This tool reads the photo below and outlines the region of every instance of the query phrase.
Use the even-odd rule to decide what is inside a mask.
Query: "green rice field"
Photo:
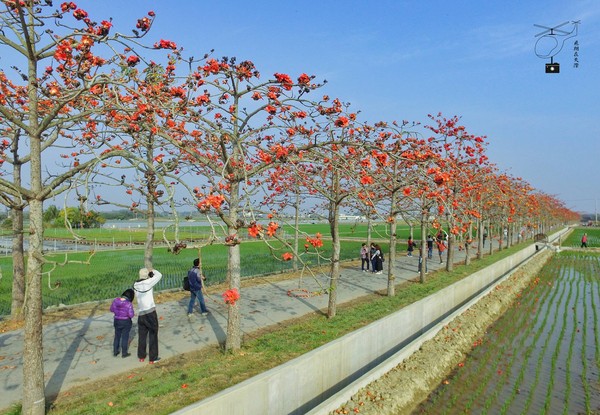
[[[519,299],[487,332],[486,336],[474,348],[468,358],[457,367],[452,375],[414,412],[430,414],[462,414],[466,413],[493,414],[598,414],[600,409],[600,254],[563,251],[546,264]]]

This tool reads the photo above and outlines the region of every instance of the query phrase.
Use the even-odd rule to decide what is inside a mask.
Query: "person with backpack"
[[[190,300],[188,306],[188,317],[192,317],[194,305],[197,299],[199,303],[201,314],[204,316],[208,315],[209,312],[206,307],[204,298],[202,290],[203,290],[203,281],[206,279],[204,275],[201,274],[199,267],[199,258],[195,258],[193,262],[193,266],[188,272],[188,278],[190,290]]]
[[[376,274],[382,274],[383,272],[383,265],[384,259],[383,254],[381,248],[378,244],[374,244],[375,251],[372,255],[371,260],[373,265],[372,272]]]
[[[430,235],[428,235],[426,240],[427,244],[427,257],[428,259],[432,259],[433,251],[433,245],[434,241],[432,236]]]

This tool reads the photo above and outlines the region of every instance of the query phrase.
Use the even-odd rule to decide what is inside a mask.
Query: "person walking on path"
[[[413,252],[414,250],[415,244],[412,238],[413,237],[409,237],[407,243],[407,249],[408,253],[407,256],[413,256]]]
[[[204,275],[201,274],[199,267],[199,258],[195,258],[193,262],[193,266],[188,272],[188,278],[190,286],[190,299],[188,307],[188,317],[191,317],[193,314],[193,308],[197,298],[199,303],[201,313],[205,316],[208,315],[208,311],[206,307],[204,298],[202,290],[203,290],[203,282],[205,279]]]
[[[443,255],[446,249],[446,246],[443,240],[438,240],[437,243],[438,252],[439,254],[440,264],[443,264]]]
[[[581,248],[586,248],[588,247],[587,242],[588,240],[587,233],[584,233],[581,239]]]
[[[132,319],[134,316],[134,310],[133,305],[134,293],[133,289],[130,288],[124,291],[121,296],[114,299],[110,307],[110,311],[114,313],[114,321],[115,335],[113,345],[113,353],[116,358],[121,351],[123,359],[131,355],[128,351],[129,341],[129,337],[132,326]]]
[[[139,334],[137,356],[142,363],[148,355],[149,363],[153,364],[159,361],[158,332],[159,326],[155,303],[153,295],[153,287],[162,279],[162,274],[158,271],[154,269],[150,270],[143,268],[139,270],[139,278],[132,286],[137,293],[138,315],[138,332]]]
[[[374,244],[375,251],[372,256],[371,259],[373,266],[373,272],[377,274],[382,274],[383,272],[383,265],[384,259],[383,254],[381,250],[381,248],[378,244]]]
[[[366,244],[367,243],[362,243],[361,250],[360,249],[361,265],[361,269],[364,273],[365,272],[369,271],[369,262],[370,264],[369,255],[369,249]]]
[[[426,240],[427,246],[427,253],[428,253],[427,257],[428,259],[432,259],[433,251],[433,237],[430,235],[428,235]]]

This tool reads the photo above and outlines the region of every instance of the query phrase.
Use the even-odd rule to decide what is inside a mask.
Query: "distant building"
[[[340,214],[339,217],[340,221],[354,221],[365,220],[367,219],[363,216],[357,215],[350,215]]]

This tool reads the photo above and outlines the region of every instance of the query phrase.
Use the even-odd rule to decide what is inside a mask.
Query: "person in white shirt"
[[[155,269],[149,270],[146,267],[139,270],[139,278],[133,285],[136,294],[138,309],[138,332],[139,334],[137,356],[142,363],[148,355],[150,364],[160,361],[158,346],[158,330],[159,326],[153,294],[153,287],[159,282],[162,277],[161,273]],[[148,353],[147,350],[147,342],[148,344]]]

